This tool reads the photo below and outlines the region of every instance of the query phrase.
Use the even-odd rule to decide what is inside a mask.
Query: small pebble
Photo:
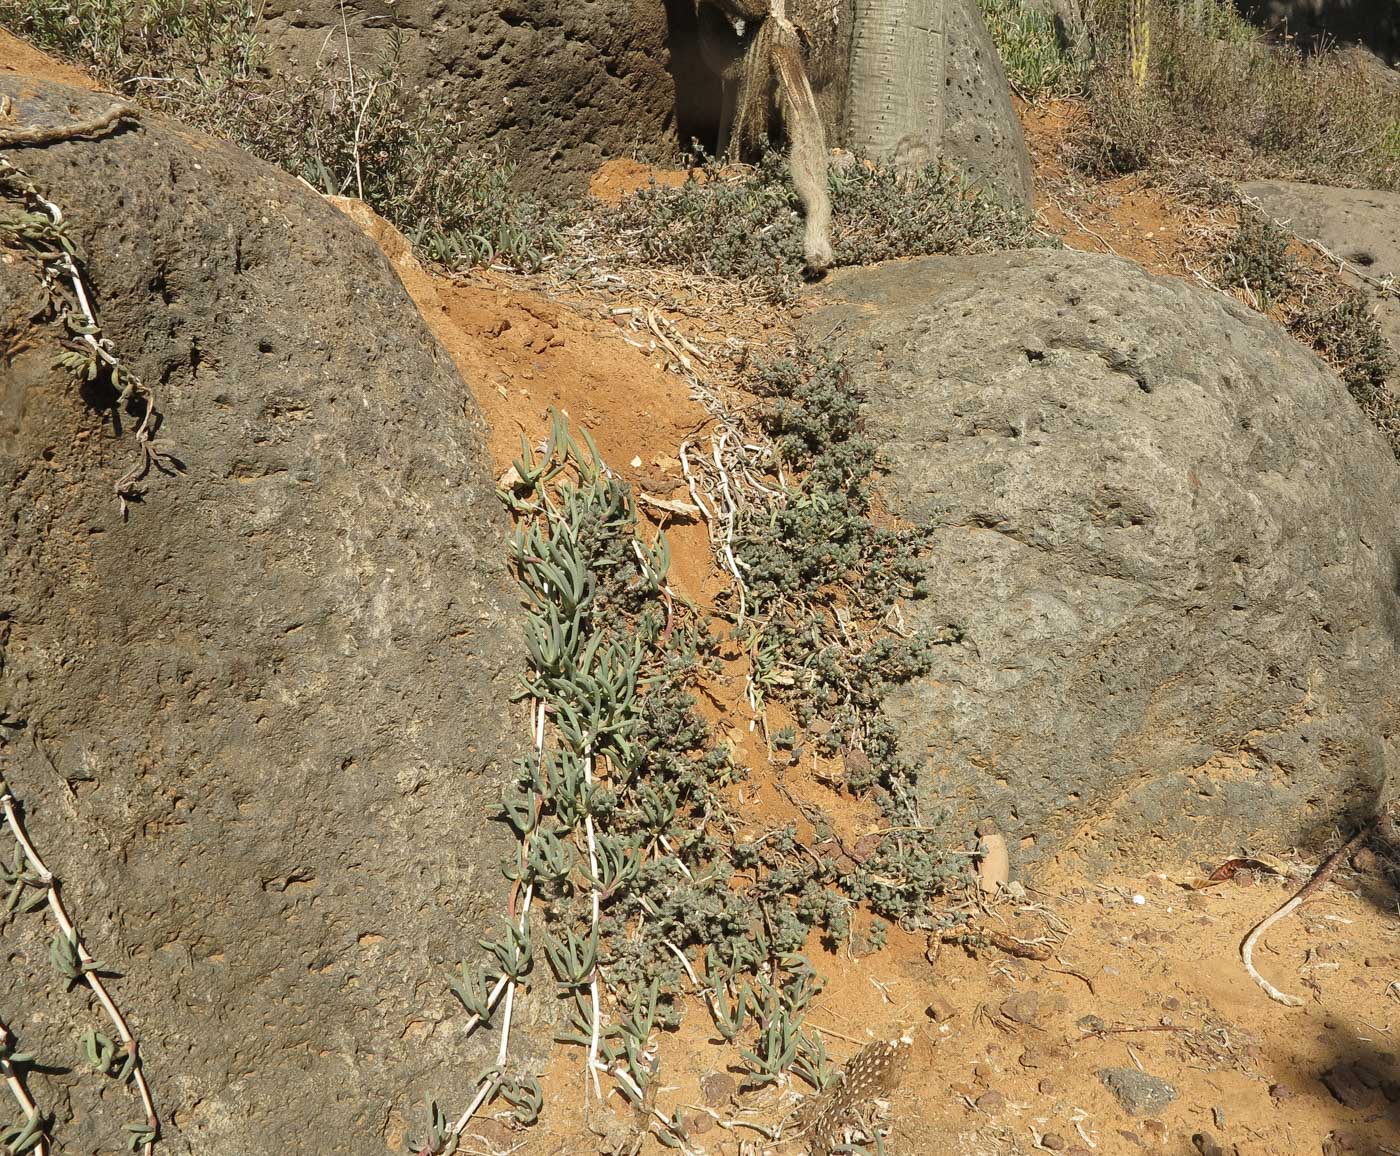
[[[1192,1135],[1192,1143],[1199,1156],[1224,1156],[1223,1150],[1210,1133],[1202,1132]]]
[[[1329,1134],[1323,1142],[1321,1149],[1323,1156],[1342,1156],[1346,1153],[1354,1152],[1360,1150],[1360,1141],[1356,1134],[1346,1130],[1339,1129]]]
[[[1040,1080],[1037,1086],[1040,1093],[1044,1095],[1053,1095],[1056,1091],[1056,1083],[1051,1079],[1045,1078]]]
[[[726,1073],[714,1072],[703,1077],[700,1084],[702,1093],[708,1103],[712,1106],[716,1106],[727,1103],[733,1096],[737,1095],[738,1087],[736,1081]]]
[[[1034,1025],[1040,1017],[1040,997],[1034,992],[1021,992],[1011,996],[1002,1002],[1000,1009],[1002,1015],[1016,1023],[1027,1025]]]
[[[1129,1115],[1143,1116],[1160,1112],[1179,1096],[1178,1090],[1165,1080],[1134,1068],[1103,1068],[1097,1073],[1100,1080],[1117,1098],[1120,1104]]]
[[[938,1023],[942,1023],[954,1017],[957,1013],[955,1007],[944,997],[936,995],[926,1008],[926,1016]]]
[[[1053,1151],[1064,1151],[1067,1147],[1067,1142],[1061,1135],[1053,1133],[1046,1133],[1041,1139],[1041,1146]]]
[[[975,1104],[979,1110],[989,1115],[997,1115],[1005,1109],[1006,1101],[1003,1094],[994,1090],[984,1093],[976,1099]]]

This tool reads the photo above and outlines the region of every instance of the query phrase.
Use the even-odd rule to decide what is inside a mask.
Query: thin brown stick
[[[1109,1034],[1126,1034],[1160,1032],[1188,1032],[1188,1027],[1176,1025],[1146,1025],[1144,1026],[1108,1026],[1096,1027],[1086,1030],[1086,1035],[1098,1036],[1102,1037]]]
[[[1085,983],[1091,995],[1097,995],[1095,987],[1091,978],[1085,974],[1077,970],[1069,968],[1057,968],[1046,965],[1044,970],[1073,977],[1078,979]]]
[[[139,115],[137,108],[126,102],[116,102],[102,115],[64,125],[0,130],[0,148],[42,146],[75,138],[101,135],[123,120],[137,120]]]
[[[1370,827],[1363,827],[1324,861],[1312,878],[1301,887],[1290,900],[1254,928],[1241,944],[1241,958],[1248,973],[1270,998],[1287,1006],[1296,1007],[1304,1006],[1304,1000],[1283,992],[1268,982],[1256,969],[1252,960],[1254,946],[1268,929],[1289,915],[1329,880],[1344,860],[1361,842]]]

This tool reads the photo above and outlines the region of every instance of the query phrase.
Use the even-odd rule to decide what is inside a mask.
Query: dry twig
[[[116,102],[103,113],[97,116],[63,125],[13,129],[0,129],[0,148],[29,147],[43,146],[76,138],[101,135],[124,120],[136,120],[139,114],[137,108],[128,102]]]
[[[1289,901],[1257,925],[1246,937],[1241,945],[1241,958],[1250,977],[1275,1001],[1291,1007],[1304,1007],[1305,1000],[1281,991],[1266,980],[1254,966],[1252,957],[1255,945],[1267,930],[1290,914],[1330,879],[1344,860],[1360,843],[1369,828],[1364,827],[1327,858],[1308,882],[1303,885]]]

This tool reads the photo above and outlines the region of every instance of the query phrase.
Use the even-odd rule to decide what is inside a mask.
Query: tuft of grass
[[[1329,52],[1307,55],[1290,45],[1269,45],[1223,0],[1205,0],[1191,5],[1145,0],[1150,33],[1142,83],[1133,77],[1129,48],[1130,6],[1126,0],[1097,0],[1091,15],[1095,63],[1085,89],[1088,114],[1074,144],[1080,166],[1101,175],[1115,175],[1199,158],[1257,176],[1274,175],[1384,189],[1400,188],[1400,96],[1382,87],[1355,62]]]
[[[782,303],[794,299],[802,283],[802,224],[799,204],[781,153],[769,152],[753,167],[703,165],[681,187],[648,186],[616,205],[595,210],[594,226],[609,245],[637,263],[678,267],[701,275],[752,282],[768,299]],[[1050,243],[1033,231],[1032,221],[971,186],[948,169],[933,165],[906,172],[848,157],[830,167],[829,180],[833,212],[833,246],[837,265],[858,265],[906,256],[980,252]]]
[[[1217,261],[1220,282],[1227,287],[1241,290],[1252,297],[1260,311],[1267,311],[1272,301],[1292,286],[1296,275],[1296,263],[1288,251],[1288,235],[1264,215],[1259,212],[1242,208],[1235,233]]]
[[[1026,99],[1074,94],[1081,89],[1084,79],[1084,63],[1071,39],[1073,31],[1061,27],[1044,5],[1028,0],[979,0],[982,14],[1008,78],[1014,89]]]
[[[1361,410],[1385,436],[1396,457],[1400,460],[1400,396],[1389,387],[1400,382],[1400,359],[1385,338],[1365,295],[1359,291],[1333,282],[1334,292],[1309,296],[1302,310],[1290,322],[1290,330],[1315,349],[1322,358],[1334,367]]]
[[[475,152],[465,147],[460,121],[442,102],[404,85],[395,44],[368,73],[351,78],[320,66],[307,77],[224,86],[184,105],[183,118],[209,131],[228,136],[251,153],[281,167],[328,194],[358,196],[402,231],[423,257],[453,269],[499,262],[528,272],[537,270],[563,248],[559,212],[513,189],[514,164],[500,154]]]
[[[402,79],[399,44],[393,42],[372,68],[357,64],[356,75],[319,65],[307,76],[288,76],[271,67],[254,10],[246,4],[204,0],[0,0],[0,25],[85,69],[137,101],[233,143],[332,194],[359,196],[409,237],[423,257],[453,268],[498,262],[532,272],[562,249],[558,212],[512,188],[513,165],[503,156],[467,149],[460,117],[441,97],[410,89]]]
[[[256,34],[257,20],[252,8],[245,3],[205,0],[0,0],[0,25],[52,53],[88,69],[104,81],[129,88],[134,78],[161,78],[195,87],[214,87],[251,76],[264,62],[264,51]]]

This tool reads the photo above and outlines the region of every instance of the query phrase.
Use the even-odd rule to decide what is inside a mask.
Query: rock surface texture
[[[867,396],[867,423],[890,468],[881,490],[891,514],[935,530],[926,568],[931,595],[905,610],[911,625],[961,625],[964,642],[942,650],[932,673],[891,696],[905,751],[923,766],[919,795],[925,817],[941,814],[960,840],[983,815],[993,815],[1022,865],[1065,849],[1095,861],[1157,862],[1160,847],[1218,853],[1243,843],[1291,844],[1369,815],[1396,759],[1400,582],[1400,468],[1330,370],[1271,323],[1224,299],[1109,257],[1038,251],[971,258],[934,258],[838,275],[804,325],[842,348]]]
[[[1261,181],[1242,184],[1241,191],[1256,200],[1268,216],[1285,223],[1304,238],[1318,240],[1341,259],[1370,278],[1400,282],[1400,194],[1280,181]],[[1400,300],[1392,294],[1377,292],[1374,285],[1354,275],[1343,278],[1369,294],[1383,334],[1396,351],[1400,353]],[[1400,381],[1391,387],[1400,389]]]
[[[603,160],[665,142],[667,158],[676,148],[677,91],[700,66],[697,58],[673,64],[666,51],[669,18],[693,24],[684,0],[522,0],[502,3],[473,0],[448,5],[432,0],[347,0],[270,0],[261,12],[260,34],[267,37],[283,64],[307,74],[318,64],[344,73],[343,38],[348,37],[360,69],[388,53],[395,38],[401,39],[398,71],[409,86],[442,93],[463,118],[475,146],[502,145],[521,166],[522,184],[570,182],[580,187]]]
[[[938,156],[964,170],[975,182],[1030,212],[1034,212],[1034,193],[1031,162],[1019,120],[1011,103],[1005,75],[976,0],[946,0],[949,38],[943,129]]]
[[[698,46],[695,0],[521,0],[505,5],[474,0],[450,6],[415,0],[388,5],[372,0],[268,0],[260,26],[283,62],[302,73],[317,65],[344,70],[342,42],[347,35],[361,69],[401,37],[400,73],[411,85],[442,94],[462,115],[476,147],[499,146],[519,163],[521,185],[582,189],[598,165],[612,157],[637,154],[667,164],[694,140],[715,151],[720,117],[720,81],[704,65]],[[901,108],[912,101],[902,86],[915,85],[917,100],[934,108],[908,129],[930,135],[928,147],[987,188],[1030,208],[1030,161],[1002,71],[975,0],[884,0],[868,7],[887,16],[900,45],[916,22],[922,26],[927,50],[909,75],[891,74],[888,87]],[[812,47],[808,68],[833,146],[846,138],[854,6],[852,0],[790,0],[787,9]]]
[[[501,547],[507,530],[487,473],[477,407],[376,247],[333,207],[284,174],[154,116],[107,137],[9,153],[66,215],[84,255],[108,336],[158,394],[185,477],[152,477],[124,525],[111,489],[134,453],[128,414],[114,435],[110,397],[84,392],[52,364],[61,333],[43,321],[37,277],[25,261],[0,262],[0,501],[0,743],[9,757],[6,773],[94,955],[121,975],[111,986],[136,1031],[165,1129],[161,1153],[224,1156],[323,1151],[375,1155],[420,1129],[427,1097],[465,1104],[485,1041],[464,1039],[465,1015],[446,992],[448,974],[504,902],[497,863],[506,846],[486,820],[515,749],[510,725],[518,629]],[[76,1037],[87,1028],[109,1030],[81,991],[67,991],[47,959],[51,925],[34,913],[4,926],[0,1015],[39,1062],[75,1070],[35,1073],[29,1085],[68,1152],[118,1152],[136,1102],[79,1064]],[[23,125],[61,124],[105,110],[109,97],[0,77]]]

